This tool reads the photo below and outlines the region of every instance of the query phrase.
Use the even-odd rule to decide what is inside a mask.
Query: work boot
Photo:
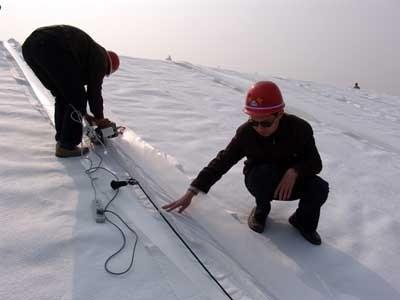
[[[296,213],[294,213],[289,219],[289,223],[297,229],[306,240],[315,245],[321,245],[322,241],[320,236],[317,231],[309,231],[305,230],[303,226],[298,222],[296,215]]]
[[[262,233],[264,231],[265,225],[266,217],[260,218],[256,218],[255,213],[256,208],[254,207],[251,212],[248,218],[248,225],[250,229],[258,233]]]
[[[76,157],[87,154],[89,152],[89,148],[87,147],[81,147],[75,146],[71,149],[70,149],[63,147],[58,143],[57,142],[56,147],[55,156],[63,158],[72,157]]]

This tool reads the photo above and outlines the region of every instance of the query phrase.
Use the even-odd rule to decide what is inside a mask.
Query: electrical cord
[[[121,216],[112,210],[108,209],[111,204],[117,197],[119,193],[119,190],[116,190],[113,196],[107,203],[104,208],[103,212],[105,216],[105,220],[114,226],[120,233],[122,237],[122,244],[120,248],[115,252],[107,258],[104,264],[104,268],[107,273],[114,275],[121,275],[125,274],[130,271],[133,265],[135,256],[136,249],[139,238],[135,230],[133,230]],[[132,252],[130,263],[126,269],[119,272],[115,272],[110,269],[109,266],[110,261],[120,253],[126,247],[126,243],[127,239],[126,235],[121,228],[107,217],[106,213],[111,214],[118,218],[135,237]],[[97,191],[94,182],[96,178],[93,178],[92,175],[99,170],[102,170],[110,174],[117,180],[119,180],[118,176],[106,168],[101,166],[103,162],[103,157],[97,153],[93,148],[92,151],[99,159],[99,163],[95,167],[92,160],[88,157],[83,155],[83,145],[81,145],[81,157],[86,160],[90,162],[89,168],[85,169],[85,174],[89,177],[94,194],[94,201],[97,201]],[[83,120],[82,114],[72,105],[71,106],[73,109],[70,116],[72,120],[81,124],[82,124]],[[88,127],[88,129],[93,131],[92,134],[103,147],[106,153],[106,148],[104,144],[91,127]],[[83,131],[82,134],[83,137]]]
[[[112,258],[118,255],[126,246],[126,235],[118,225],[114,223],[105,215],[106,220],[114,226],[120,231],[123,241],[121,247],[114,253],[106,259],[104,267],[107,272],[113,275],[122,275],[127,273],[133,266],[138,237],[137,233],[115,212],[108,209],[109,205],[115,200],[119,192],[119,188],[116,188],[116,191],[114,195],[105,206],[104,213],[109,213],[115,216],[130,230],[135,237],[135,240],[132,252],[131,260],[129,266],[124,270],[120,272],[114,272],[109,269],[108,265]],[[171,224],[141,185],[137,180],[134,179],[127,183],[134,185],[138,185],[141,190],[174,233],[197,261],[227,297],[231,300],[234,300],[227,291],[218,281],[208,268],[204,264],[176,229]],[[93,161],[87,157],[84,158],[90,161],[90,167],[84,172],[89,176],[95,195],[95,200],[97,199],[95,186],[94,184],[94,180],[90,175],[99,170],[103,170],[111,174],[119,182],[118,176],[117,176],[109,170],[101,166],[103,159],[93,148],[93,152],[101,159],[97,167],[93,167]],[[82,115],[74,107],[74,111],[78,114],[78,119],[83,120]],[[99,142],[105,147],[104,143],[99,138]]]
[[[157,211],[170,228],[184,245],[192,255],[207,273],[210,277],[230,300],[234,300],[233,299],[223,286],[222,286],[211,272],[204,264],[196,254],[194,251],[183,238],[179,232],[175,229],[169,221],[164,215],[159,208],[144,189],[140,183],[140,182],[135,179],[131,178],[129,179],[128,179],[127,183],[131,185],[138,185],[141,190]],[[118,183],[115,185],[117,190],[119,190]]]
[[[138,236],[136,232],[131,228],[121,216],[109,208],[111,204],[117,197],[119,193],[119,190],[117,190],[112,197],[105,206],[104,211],[106,221],[113,225],[120,233],[122,238],[122,244],[120,248],[106,259],[104,265],[105,271],[113,275],[122,275],[127,273],[133,266],[136,249],[137,244],[138,240]],[[120,253],[126,246],[127,237],[123,230],[106,215],[107,213],[111,214],[118,218],[135,237],[132,252],[130,263],[126,269],[119,272],[112,271],[109,267],[110,261]],[[96,189],[94,184],[94,180],[90,175],[100,170],[102,170],[110,174],[118,180],[118,176],[117,176],[106,168],[102,167],[101,168],[102,158],[94,149],[93,151],[101,160],[98,166],[92,167],[86,170],[85,173],[90,177],[92,186],[96,198]],[[97,198],[93,199],[96,201]],[[89,158],[84,158],[89,160]],[[90,163],[93,165],[93,162]]]
[[[113,225],[120,231],[123,238],[123,243],[119,250],[117,251],[108,258],[105,262],[104,267],[107,272],[114,275],[122,275],[126,273],[132,268],[134,261],[137,243],[138,241],[138,236],[136,232],[116,213],[110,210],[104,210],[105,213],[110,213],[116,216],[132,233],[135,237],[135,240],[132,252],[131,260],[129,265],[124,271],[118,272],[114,272],[109,269],[108,264],[112,258],[119,254],[125,247],[126,243],[126,237],[122,230],[106,216],[106,220]]]

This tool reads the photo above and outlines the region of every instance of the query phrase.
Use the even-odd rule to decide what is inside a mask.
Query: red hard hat
[[[247,94],[246,99],[244,110],[245,113],[251,116],[259,116],[268,115],[279,112],[283,111],[285,104],[283,100],[282,95],[278,86],[274,83],[270,81],[262,81],[254,84],[249,90]]]
[[[108,74],[112,74],[113,73],[119,68],[120,62],[118,55],[115,52],[111,51],[107,51],[108,59],[109,57],[110,69],[110,73]]]

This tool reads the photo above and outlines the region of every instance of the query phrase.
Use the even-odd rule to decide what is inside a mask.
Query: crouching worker
[[[119,58],[113,51],[107,51],[82,30],[71,26],[63,25],[54,25],[56,26],[43,27],[36,30],[26,39],[22,46],[22,52],[25,60],[42,83],[52,94],[55,98],[55,125],[56,133],[55,138],[57,142],[55,154],[58,157],[65,157],[78,156],[89,151],[85,146],[82,150],[79,146],[82,138],[82,123],[77,121],[79,112],[83,117],[86,113],[87,101],[93,116],[87,116],[93,124],[93,120],[101,128],[109,127],[112,122],[104,117],[103,112],[102,84],[104,78],[117,70],[119,66]]]
[[[207,193],[211,187],[215,183],[234,165],[243,157],[247,158],[244,168],[245,184],[250,193],[255,197],[256,206],[252,210],[248,219],[248,225],[254,232],[263,233],[266,220],[271,208],[271,203],[273,199],[285,201],[300,199],[298,207],[288,221],[311,243],[317,245],[321,244],[321,239],[317,231],[321,207],[327,199],[329,190],[328,183],[317,175],[322,169],[321,159],[315,144],[312,127],[304,120],[296,116],[284,113],[284,102],[280,91],[277,85],[269,81],[265,81],[254,84],[248,92],[245,105],[244,112],[249,115],[249,120],[243,124],[237,129],[236,134],[224,150],[220,151],[216,157],[198,174],[185,194],[179,199],[163,207],[168,211],[179,209],[180,213],[190,205],[192,198],[200,192]]]

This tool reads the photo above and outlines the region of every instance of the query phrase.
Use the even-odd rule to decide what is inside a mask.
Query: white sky
[[[186,60],[196,64],[224,67],[242,71],[284,76],[299,79],[330,83],[341,87],[352,86],[357,80],[361,87],[370,90],[400,95],[400,65],[399,61],[400,45],[400,1],[396,0],[248,0],[153,0],[78,1],[74,0],[65,1],[43,0],[32,1],[12,0],[0,1],[0,41],[12,37],[21,42],[38,26],[63,23],[74,25],[83,29],[105,47],[126,55],[136,57],[163,59],[169,54],[176,60]]]

